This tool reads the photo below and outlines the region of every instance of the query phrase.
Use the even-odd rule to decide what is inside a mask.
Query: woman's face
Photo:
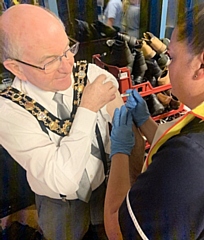
[[[179,100],[187,106],[191,108],[195,106],[192,106],[192,97],[196,97],[197,93],[197,89],[194,85],[195,83],[194,76],[199,66],[200,63],[198,57],[197,57],[193,55],[185,42],[178,42],[177,39],[178,30],[176,29],[175,29],[172,34],[171,40],[169,45],[168,48],[168,53],[171,59],[171,62],[169,66],[169,72],[170,80],[172,87],[172,94],[176,96]]]

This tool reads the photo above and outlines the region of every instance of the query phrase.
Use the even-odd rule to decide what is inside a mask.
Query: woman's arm
[[[120,110],[116,109],[114,114],[112,131],[111,132],[111,152],[110,157],[112,161],[111,166],[109,178],[107,188],[105,202],[104,218],[106,231],[109,240],[117,240],[122,239],[122,235],[120,229],[118,219],[118,211],[130,187],[129,164],[129,157],[135,142],[135,138],[133,133],[132,126],[133,126],[131,113],[127,111],[126,107],[123,105]]]
[[[135,143],[136,143],[131,152],[131,154],[129,158],[129,168],[130,180],[131,186],[134,184],[137,178],[141,173],[144,162],[145,146],[145,141],[139,129],[134,125],[133,126],[133,130],[135,138]]]
[[[146,138],[149,144],[151,144],[153,140],[153,139],[158,127],[157,123],[150,117],[140,126],[140,129],[143,134]]]
[[[141,131],[144,135],[149,143],[151,144],[158,126],[157,126],[156,122],[152,119],[147,105],[146,102],[139,93],[135,90],[130,89],[125,92],[129,94],[129,95],[126,102],[126,107],[131,111],[133,118],[133,120],[137,127],[140,128]]]
[[[118,211],[127,193],[130,188],[129,165],[129,156],[121,153],[120,153],[113,155],[112,160],[111,167],[108,184],[106,193],[105,204],[104,215],[105,227],[107,235],[109,240],[123,240],[118,220]]]

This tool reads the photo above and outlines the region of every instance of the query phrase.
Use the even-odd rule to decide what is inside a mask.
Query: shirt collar
[[[52,102],[55,92],[47,91],[45,91],[37,87],[28,81],[22,81],[16,77],[15,78],[11,86],[26,94],[36,101],[38,102],[46,108],[49,107]],[[73,91],[73,86],[72,88],[73,82],[73,75],[72,73],[71,80],[72,78],[72,83],[70,87],[67,89],[59,92],[67,96],[71,99],[72,99]]]

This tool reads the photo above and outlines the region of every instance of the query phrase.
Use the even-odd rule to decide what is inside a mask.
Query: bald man
[[[84,87],[85,77],[84,65],[78,70],[73,58],[79,45],[71,45],[61,21],[52,13],[40,7],[27,4],[20,4],[10,8],[0,16],[0,51],[1,61],[7,69],[16,76],[11,89],[1,94],[0,99],[0,143],[22,167],[26,170],[28,182],[31,188],[36,194],[36,204],[38,212],[39,224],[46,239],[54,240],[81,239],[89,232],[89,239],[107,239],[103,225],[103,208],[105,192],[104,176],[104,169],[95,132],[96,122],[100,131],[105,151],[109,155],[109,137],[108,124],[111,120],[115,107],[121,106],[123,102],[117,90],[118,84],[115,78],[108,72],[92,64],[88,64],[87,76],[88,84],[84,89],[82,98],[80,95]],[[78,192],[84,171],[90,183],[91,195],[88,200],[79,200]],[[65,120],[58,116],[58,103],[53,99],[56,93],[63,93],[63,102],[71,115]],[[84,75],[75,84],[73,72],[74,69]],[[73,120],[72,116],[76,103],[80,103],[77,109]],[[71,123],[71,131],[64,127],[70,127]]]

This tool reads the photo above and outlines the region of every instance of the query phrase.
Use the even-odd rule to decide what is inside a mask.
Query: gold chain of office
[[[69,118],[65,120],[61,120],[52,114],[41,105],[33,99],[31,98],[27,95],[13,87],[8,87],[2,91],[0,92],[0,96],[7,98],[16,103],[25,109],[29,112],[39,121],[43,123],[45,127],[59,135],[64,136],[68,135],[71,128],[71,126],[75,116],[78,105],[79,106],[84,88],[85,85],[86,87],[87,79],[87,61],[83,60],[76,62],[76,66],[74,69],[74,78],[75,80],[73,86],[74,91],[73,102],[73,107],[70,118]]]

